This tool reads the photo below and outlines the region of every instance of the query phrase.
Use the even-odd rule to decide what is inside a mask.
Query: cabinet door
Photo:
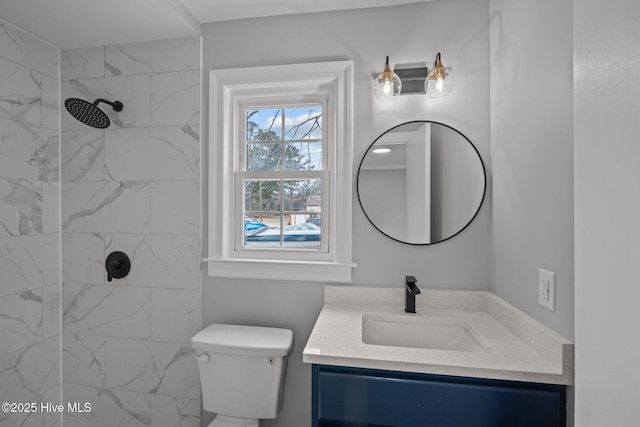
[[[406,373],[325,366],[314,368],[313,413],[315,427],[344,426],[453,427],[564,427],[566,415],[564,387],[560,386]]]

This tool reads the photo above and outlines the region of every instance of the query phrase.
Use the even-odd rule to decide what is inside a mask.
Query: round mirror
[[[476,216],[484,198],[486,187],[486,174],[483,162],[476,148],[462,133],[444,124],[428,121],[415,121],[399,125],[385,132],[371,144],[361,162],[357,177],[357,191],[360,204],[368,220],[382,233],[399,242],[416,245],[426,245],[444,241],[461,232]]]

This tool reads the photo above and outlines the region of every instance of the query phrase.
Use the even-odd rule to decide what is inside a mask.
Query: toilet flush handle
[[[198,354],[196,355],[196,359],[201,363],[206,363],[210,361],[210,358],[209,354],[205,353],[201,353],[203,354]]]

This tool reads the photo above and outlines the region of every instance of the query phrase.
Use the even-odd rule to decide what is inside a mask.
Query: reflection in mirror
[[[360,165],[357,180],[358,197],[362,208],[369,221],[380,231],[391,238],[404,243],[419,245],[433,244],[449,239],[463,230],[475,217],[483,201],[486,187],[486,176],[483,162],[475,146],[462,134],[449,126],[430,121],[417,121],[399,125],[382,134],[368,149]]]

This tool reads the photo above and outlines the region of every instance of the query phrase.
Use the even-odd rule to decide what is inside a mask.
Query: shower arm
[[[97,107],[98,104],[102,102],[111,105],[114,110],[118,112],[123,110],[123,103],[119,101],[110,102],[110,101],[104,99],[98,98],[93,103],[93,105]]]

